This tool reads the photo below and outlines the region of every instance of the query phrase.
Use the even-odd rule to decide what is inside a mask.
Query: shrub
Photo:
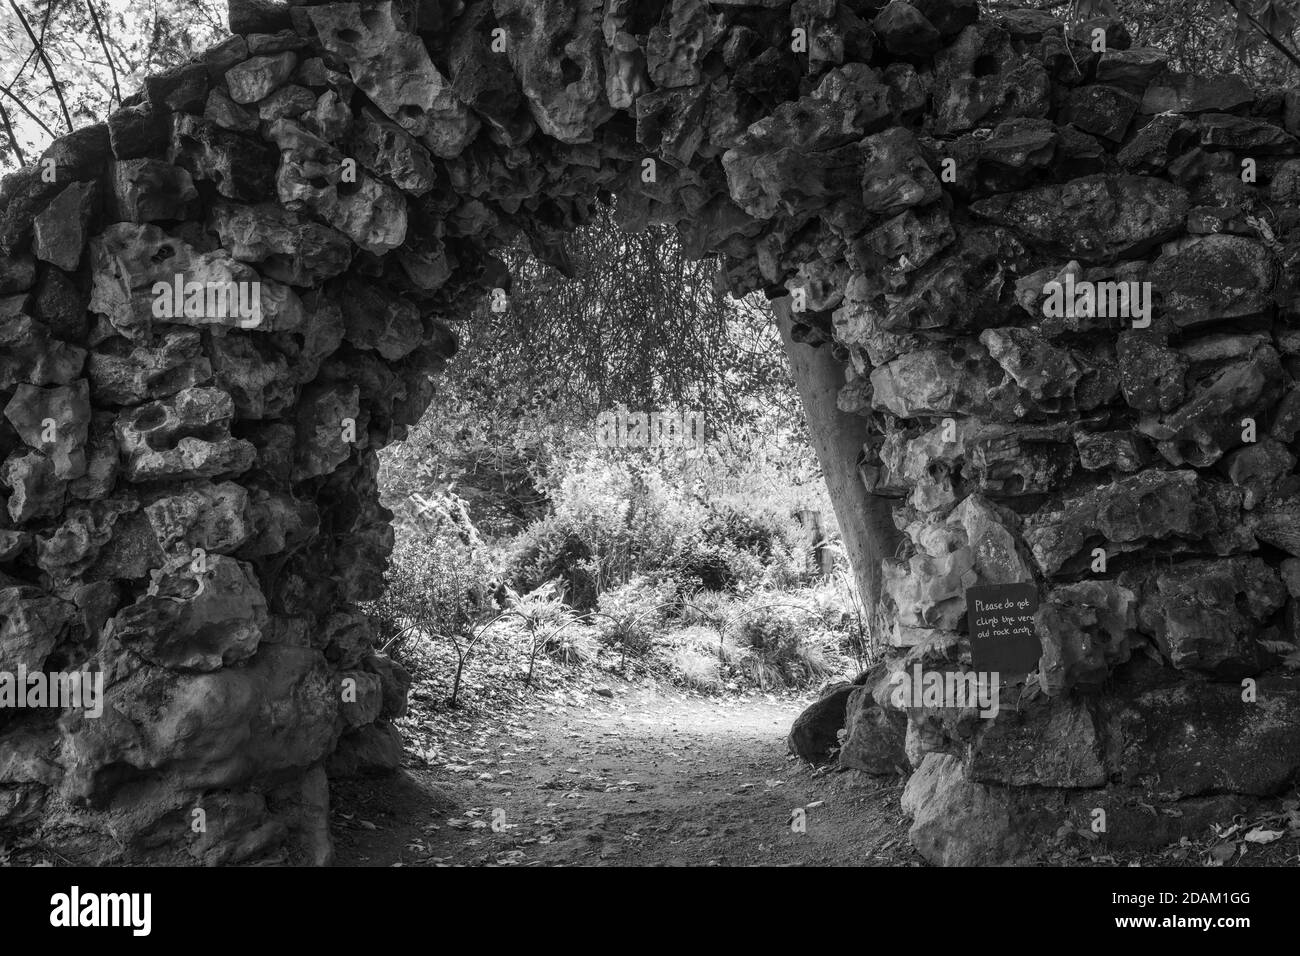
[[[576,645],[564,642],[564,634],[575,626],[575,613],[565,602],[563,587],[559,581],[551,581],[531,592],[522,595],[512,590],[508,591],[508,601],[511,621],[527,637],[528,667],[525,683],[531,684],[538,654],[554,657],[553,650],[564,648],[562,658],[565,663],[576,663],[581,657]]]
[[[697,463],[694,473],[663,459],[590,455],[572,457],[556,466],[560,473],[547,488],[552,512],[529,525],[512,543],[508,574],[520,589],[528,589],[554,578],[564,579],[572,605],[581,609],[595,607],[600,593],[623,584],[637,575],[666,574],[705,590],[736,590],[745,586],[779,586],[799,580],[796,555],[801,537],[790,500],[761,495],[758,503],[737,490],[718,493],[718,487],[736,484],[725,462],[709,458]],[[774,484],[771,473],[761,482],[756,483]]]
[[[733,556],[727,548],[697,535],[690,535],[682,541],[666,563],[666,568],[676,577],[686,583],[710,591],[717,592],[731,589],[739,582],[733,563]]]
[[[468,552],[445,538],[403,536],[394,551],[385,575],[386,588],[379,599],[364,606],[380,645],[413,628],[432,634],[464,634],[496,611],[495,606],[485,584],[492,576],[492,565],[484,552]]]
[[[593,608],[601,592],[625,583],[640,572],[662,569],[665,556],[672,554],[697,518],[696,509],[652,467],[592,457],[571,465],[571,469],[551,491],[552,513],[530,525],[512,544],[508,575],[522,588],[532,588],[551,578],[564,579],[572,605],[581,609]]]
[[[655,638],[661,631],[670,614],[671,608],[663,606],[675,600],[676,586],[671,580],[653,581],[645,576],[639,576],[624,584],[605,592],[600,596],[598,610],[601,615],[597,627],[600,640],[607,645],[618,649],[626,656],[642,656],[649,651]]]
[[[407,651],[412,635],[450,642],[458,660],[448,704],[455,707],[463,673],[477,641],[482,637],[480,626],[498,612],[486,586],[493,570],[483,551],[468,551],[449,538],[402,535],[385,574],[386,588],[380,599],[363,606],[380,646],[388,650],[395,660],[414,671],[421,665]]]
[[[599,576],[590,546],[571,528],[554,515],[549,515],[527,527],[513,543],[505,575],[521,591],[531,591],[552,580],[561,580],[575,607],[586,609],[594,606],[599,588]]]
[[[669,610],[678,625],[684,628],[698,627],[714,630],[721,626],[731,612],[734,602],[734,596],[724,593],[700,589],[692,589],[680,583],[673,598],[677,603]]]
[[[705,541],[748,552],[763,560],[769,560],[782,549],[787,547],[784,530],[767,515],[756,516],[739,511],[728,505],[711,510],[702,530]]]
[[[574,667],[580,666],[594,659],[597,654],[597,642],[587,626],[575,625],[566,628],[546,640],[544,651],[550,659],[567,666]]]
[[[742,662],[751,679],[762,688],[773,686],[807,687],[818,683],[832,672],[823,654],[806,639],[806,635],[818,626],[817,618],[800,608],[787,606],[770,606],[756,602],[735,623],[738,645],[748,652]]]
[[[666,662],[676,679],[687,687],[708,693],[719,692],[723,686],[721,663],[715,653],[711,654],[690,646],[683,646],[670,649],[666,655]]]
[[[876,658],[879,651],[869,615],[861,599],[851,569],[846,562],[837,561],[837,566],[831,577],[806,591],[806,599],[816,609],[828,628],[834,631],[840,650],[854,658],[859,671],[867,669]]]
[[[528,630],[534,632],[562,627],[573,620],[573,613],[565,600],[565,593],[561,582],[553,580],[529,592],[522,594],[512,589],[507,590],[507,604],[509,612]]]

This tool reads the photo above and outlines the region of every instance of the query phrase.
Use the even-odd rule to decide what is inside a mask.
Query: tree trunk
[[[793,341],[789,297],[785,297],[771,302],[784,345],[791,371],[798,388],[810,434],[832,502],[842,537],[871,626],[876,627],[876,607],[880,596],[881,560],[893,555],[899,534],[893,523],[889,500],[867,493],[856,467],[866,433],[866,423],[861,417],[841,411],[837,405],[837,393],[845,382],[843,365],[834,358],[829,346],[813,347]],[[883,640],[885,635],[873,634],[876,640]]]

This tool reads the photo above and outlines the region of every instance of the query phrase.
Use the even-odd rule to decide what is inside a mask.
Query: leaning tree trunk
[[[816,347],[794,341],[789,296],[771,302],[793,377],[796,382],[808,427],[858,587],[875,637],[876,608],[880,597],[881,561],[894,553],[899,534],[892,521],[891,500],[868,493],[857,468],[867,430],[864,418],[839,409],[838,394],[845,383],[845,367],[834,356],[829,346]]]

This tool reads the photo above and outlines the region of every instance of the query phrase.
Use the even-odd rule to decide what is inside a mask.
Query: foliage
[[[386,588],[381,598],[367,606],[381,645],[391,641],[402,631],[414,626],[434,634],[467,634],[495,610],[482,590],[480,582],[490,575],[490,569],[481,563],[476,565],[474,557],[451,541],[435,538],[408,537],[401,540],[385,576]]]
[[[508,591],[508,616],[511,624],[517,624],[527,639],[529,658],[525,684],[530,685],[533,679],[538,654],[544,652],[566,663],[574,664],[586,659],[585,644],[560,641],[556,635],[575,622],[575,613],[565,604],[563,589],[559,581],[552,580],[524,595],[512,590]]]
[[[784,686],[805,687],[819,683],[832,671],[821,650],[810,643],[806,636],[810,627],[811,610],[782,601],[778,603],[754,604],[739,618],[737,643],[748,652],[742,663],[759,687]]]
[[[688,260],[674,232],[657,226],[635,235],[619,231],[612,208],[599,207],[590,223],[555,241],[547,260],[564,263],[566,275],[547,265],[524,244],[504,252],[512,277],[507,309],[496,313],[485,303],[457,328],[460,350],[439,383],[439,394],[405,442],[382,452],[382,483],[390,504],[414,492],[431,493],[452,489],[465,498],[476,523],[488,534],[510,534],[545,512],[546,496],[568,472],[563,464],[593,445],[596,417],[620,405],[634,411],[686,409],[702,412],[711,442],[724,441],[729,429],[749,427],[801,435],[804,427],[775,326],[766,305],[758,300],[733,301],[712,290],[716,262]]]
[[[1296,64],[1283,50],[1296,51],[1295,14],[1300,8],[1299,0],[1176,0],[1172,3],[1149,0],[1115,0],[1116,14],[1128,25],[1136,44],[1158,46],[1170,52],[1174,68],[1199,72],[1232,72],[1259,86],[1293,83],[1297,75]]]
[[[859,671],[866,670],[882,649],[881,636],[859,591],[842,540],[830,543],[834,569],[824,587],[814,592],[823,615],[843,636],[843,650],[852,656],[857,663]]]
[[[837,590],[831,585],[793,591],[758,590],[746,595],[714,594],[699,604],[699,595],[683,595],[679,581],[639,578],[603,594],[596,629],[603,643],[620,654],[622,670],[627,671],[629,660],[693,689],[712,693],[752,685],[763,689],[816,686],[832,673],[855,669],[844,656],[850,645],[845,624],[851,619],[848,610],[837,602]]]
[[[606,591],[600,596],[598,610],[602,616],[596,626],[601,640],[606,645],[617,649],[625,656],[641,657],[649,652],[655,637],[669,617],[669,605],[674,599],[676,590],[671,580],[652,581],[644,577],[637,577],[621,585]]]
[[[549,659],[567,667],[576,668],[592,662],[598,657],[598,644],[596,639],[590,632],[590,628],[580,627],[565,627],[552,633],[546,641],[543,649]]]
[[[712,450],[694,459],[585,452],[566,462],[554,462],[547,484],[551,510],[506,545],[506,575],[525,590],[557,577],[565,581],[571,602],[578,608],[592,608],[602,593],[642,575],[673,577],[684,591],[791,585],[800,579],[801,530],[793,515],[798,505],[813,504],[831,514],[823,487],[800,483],[781,462],[764,458],[758,447],[747,453],[731,449],[747,459],[743,466]]]
[[[455,707],[463,672],[477,643],[483,638],[483,625],[499,610],[484,585],[490,577],[490,568],[483,563],[483,553],[468,552],[454,539],[443,537],[401,536],[385,576],[386,586],[382,597],[364,607],[381,647],[388,648],[396,660],[406,663],[406,645],[413,637],[450,642],[456,653],[457,665],[449,703]]]
[[[1257,86],[1284,86],[1292,84],[1300,73],[1293,57],[1298,48],[1296,24],[1300,0],[1060,0],[1031,4],[1018,0],[995,0],[981,4],[994,11],[1032,7],[1047,11],[1073,24],[1099,16],[1112,16],[1126,25],[1135,46],[1154,46],[1170,53],[1172,69],[1198,73],[1235,72]]]
[[[585,614],[570,606],[558,578],[524,594],[510,589],[499,602],[479,583],[491,568],[455,540],[435,540],[414,535],[400,538],[387,574],[388,588],[382,599],[366,607],[382,643],[393,642],[392,653],[413,671],[427,671],[438,647],[451,648],[451,703],[454,707],[462,673],[485,653],[489,662],[513,660],[525,687],[536,683],[542,662],[571,669],[609,669],[627,677],[656,676],[704,693],[717,693],[755,686],[765,689],[814,686],[832,667],[847,674],[864,666],[861,656],[853,666],[852,612],[835,580],[790,592],[757,587],[730,593],[695,589],[670,573],[643,574],[602,592],[594,609]]]
[[[508,591],[508,609],[521,623],[524,628],[531,632],[537,632],[547,629],[556,629],[569,623],[573,618],[573,614],[565,602],[563,590],[558,581],[549,581],[535,590],[522,595],[512,590]]]
[[[54,139],[70,130],[57,93],[62,92],[74,128],[101,121],[127,97],[140,90],[145,78],[186,61],[227,36],[224,0],[23,0],[17,4],[49,62],[52,78],[8,0],[0,6],[0,89],[0,106],[4,107],[14,134],[12,140],[0,123],[0,163],[6,168],[17,167],[14,140],[29,163]]]
[[[677,676],[680,683],[688,688],[706,693],[717,693],[726,686],[721,663],[717,654],[692,642],[688,642],[668,650],[666,657],[667,665]]]
[[[523,393],[507,388],[482,394],[462,384],[458,359],[439,382],[438,393],[427,412],[403,441],[382,449],[380,481],[385,505],[398,510],[415,495],[433,496],[454,494],[463,501],[474,523],[488,538],[511,534],[546,512],[546,497],[539,487],[550,460],[566,458],[572,450],[589,442],[576,421],[565,420],[562,407],[548,404],[541,393]]]
[[[734,599],[733,595],[723,592],[716,592],[702,589],[693,590],[683,587],[678,590],[677,622],[680,627],[695,627],[716,629],[722,626],[727,619]]]
[[[714,423],[747,421],[758,408],[780,403],[790,407],[793,391],[768,309],[759,300],[733,301],[714,286],[718,263],[712,259],[691,260],[673,229],[652,225],[635,234],[619,228],[616,205],[596,206],[590,222],[553,242],[549,253],[541,257],[526,243],[503,253],[512,278],[507,309],[495,313],[485,303],[461,330],[462,349],[454,372],[468,392],[539,396],[548,408],[562,408],[585,419],[620,404],[641,409],[677,407],[699,409]]]

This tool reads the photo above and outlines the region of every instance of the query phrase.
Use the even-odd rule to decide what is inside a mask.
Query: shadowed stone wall
[[[328,862],[327,777],[396,767],[407,677],[375,648],[357,604],[377,596],[393,536],[376,490],[376,455],[436,400],[430,379],[456,351],[447,321],[510,282],[491,250],[524,235],[542,259],[610,193],[627,228],[673,222],[692,252],[721,254],[730,291],[794,295],[800,340],[828,343],[850,368],[839,406],[863,416],[862,476],[872,494],[892,498],[905,547],[885,565],[882,607],[892,653],[849,698],[842,765],[880,774],[914,767],[905,798],[918,848],[936,862],[1015,858],[1033,837],[1108,810],[1107,839],[1164,840],[1284,788],[1300,766],[1300,692],[1280,663],[1297,648],[1300,536],[1295,477],[1297,306],[1300,99],[1170,71],[1157,50],[1130,50],[1123,26],[1099,20],[1073,29],[1032,10],[984,20],[966,0],[670,0],[439,0],[292,6],[243,0],[231,6],[232,40],[157,78],[106,122],[65,136],[0,190],[0,672],[103,672],[105,709],[0,708],[0,832],[85,860]],[[1036,686],[1007,688],[996,721],[951,708],[895,708],[888,680],[901,668],[964,669],[965,587],[1013,580],[1038,583],[1043,657]],[[1044,285],[1065,279],[1152,283],[1150,325],[1119,315],[1044,315]],[[255,316],[185,290],[255,290]]]

